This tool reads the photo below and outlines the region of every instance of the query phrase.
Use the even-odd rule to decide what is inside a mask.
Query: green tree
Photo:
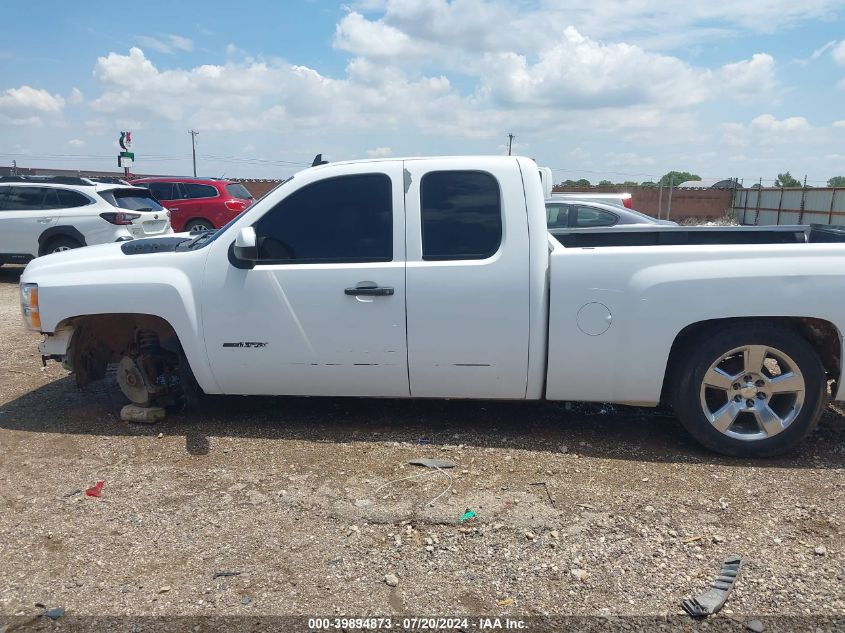
[[[792,176],[788,170],[787,172],[778,174],[778,176],[774,184],[775,187],[789,188],[792,187],[801,187],[801,182]]]
[[[624,186],[628,187],[635,186],[639,186],[639,183],[636,181],[625,181],[621,184]]]
[[[598,186],[611,186],[614,184],[609,180],[601,180],[598,184]]]
[[[590,187],[591,185],[590,181],[582,178],[577,181],[576,180],[576,185],[582,187]]]
[[[670,171],[661,178],[659,182],[665,186],[669,186],[671,177],[673,185],[676,186],[684,182],[692,180],[695,181],[699,181],[702,179],[699,175],[683,171]]]
[[[643,181],[640,186],[645,187],[657,187],[658,185],[659,184],[653,181]]]
[[[845,187],[845,176],[837,176],[830,178],[827,182],[827,187]]]

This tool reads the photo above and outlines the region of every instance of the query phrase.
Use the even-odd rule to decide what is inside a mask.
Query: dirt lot
[[[794,455],[762,462],[717,458],[695,445],[672,417],[634,410],[486,402],[422,402],[289,398],[207,398],[199,409],[153,426],[129,425],[118,419],[123,400],[117,386],[101,383],[82,394],[58,364],[42,368],[35,346],[40,337],[22,330],[17,297],[18,268],[2,267],[0,279],[0,618],[41,614],[35,603],[64,607],[67,615],[335,615],[339,614],[676,615],[681,601],[705,589],[727,554],[744,555],[744,569],[721,618],[741,631],[747,618],[765,616],[845,615],[845,429],[841,414],[829,409],[818,430]],[[406,464],[415,457],[444,457],[458,462],[449,477]],[[102,498],[86,497],[82,489],[105,479]],[[478,515],[462,525],[458,519],[469,508]],[[387,586],[385,574],[396,574],[397,587]],[[240,574],[213,578],[221,570]],[[764,618],[768,631],[779,621]]]

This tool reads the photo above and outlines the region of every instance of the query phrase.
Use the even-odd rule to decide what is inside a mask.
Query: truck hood
[[[177,234],[164,237],[157,237],[83,247],[35,258],[27,265],[21,278],[22,283],[38,283],[47,276],[60,275],[95,271],[124,269],[150,265],[159,265],[164,263],[161,256],[167,253],[175,255],[189,255],[190,252],[176,253],[176,246],[191,237],[187,234]]]

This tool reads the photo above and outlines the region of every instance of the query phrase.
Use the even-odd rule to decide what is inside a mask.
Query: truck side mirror
[[[258,259],[257,244],[257,239],[255,230],[251,225],[240,229],[235,240],[233,247],[233,254],[235,259],[241,262],[252,264]]]

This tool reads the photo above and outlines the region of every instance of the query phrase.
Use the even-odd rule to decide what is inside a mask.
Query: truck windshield
[[[208,231],[201,234],[188,243],[183,248],[192,249],[203,248],[217,239],[223,234],[236,222],[243,216],[239,214],[219,229],[215,231]],[[273,191],[282,187],[294,179],[292,175],[291,177],[281,182]]]

